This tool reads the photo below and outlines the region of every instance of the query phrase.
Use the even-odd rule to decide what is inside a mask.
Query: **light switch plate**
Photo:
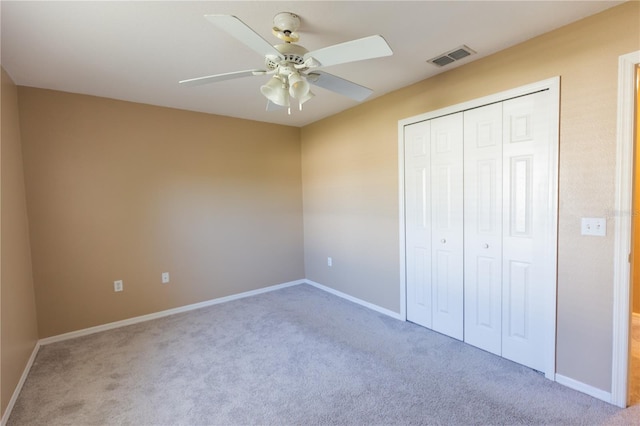
[[[581,235],[600,236],[606,236],[606,218],[582,218],[581,227]]]

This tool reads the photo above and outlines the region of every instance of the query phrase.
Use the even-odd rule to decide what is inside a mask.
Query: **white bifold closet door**
[[[502,117],[503,106],[501,102],[464,112],[464,156],[465,170],[464,179],[465,201],[464,212],[465,302],[464,341],[498,355],[502,354],[502,267],[503,247],[502,240],[503,224],[502,217],[503,207],[502,186],[503,172],[503,132]]]
[[[547,267],[546,254],[551,226],[547,221],[550,206],[549,191],[549,134],[547,92],[540,92],[464,112],[465,205],[464,209],[465,271],[465,342],[538,370],[544,371],[544,348],[545,300],[541,285],[545,283]]]
[[[554,310],[548,309],[542,288],[555,278],[550,246],[554,242],[550,192],[551,167],[549,114],[550,100],[547,92],[540,92],[405,126],[405,195],[407,319],[540,371],[544,371],[546,313]]]
[[[456,113],[431,120],[431,194],[432,198],[431,209],[432,225],[431,246],[432,253],[431,266],[432,316],[433,321],[432,329],[460,340],[463,339],[464,294],[463,221],[463,113]]]
[[[509,100],[503,103],[503,221],[502,356],[540,371],[544,371],[545,337],[546,324],[552,320],[545,315],[556,310],[549,309],[545,291],[549,282],[555,280],[555,260],[550,255],[554,250],[554,215],[549,213],[553,207],[550,187],[553,174],[551,158],[550,95],[545,91]]]
[[[406,175],[405,179],[406,207],[407,307],[407,317],[411,321],[461,340],[463,339],[463,237],[462,112],[407,126],[405,135]]]
[[[407,315],[408,320],[428,328],[432,328],[431,261],[431,171],[430,163],[431,153],[431,121],[423,121],[405,127],[405,225],[406,269],[406,293]]]

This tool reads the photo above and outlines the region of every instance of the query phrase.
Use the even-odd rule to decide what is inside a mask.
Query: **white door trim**
[[[516,88],[451,106],[403,119],[398,121],[399,214],[400,291],[400,319],[406,320],[406,277],[405,226],[405,203],[404,160],[405,156],[404,145],[404,126],[411,124],[505,100],[547,89],[559,107],[560,77],[554,77],[549,79]],[[548,379],[555,380],[556,332],[557,248],[557,195],[550,200],[550,208],[547,213],[553,226],[553,253],[548,254],[554,258],[554,269],[548,273],[553,274],[553,288],[546,289],[550,303],[548,317],[545,347],[545,375]],[[559,108],[554,108],[554,114],[551,118],[550,128],[554,129],[552,135],[549,163],[556,172],[551,176],[550,188],[554,195],[558,193],[558,159],[559,137]]]
[[[628,366],[630,307],[630,273],[629,254],[631,250],[633,170],[634,154],[634,118],[635,66],[640,63],[640,50],[619,57],[618,76],[617,138],[616,167],[615,206],[614,215],[615,222],[614,261],[613,328],[613,336],[611,402],[620,407],[625,408],[627,404]]]

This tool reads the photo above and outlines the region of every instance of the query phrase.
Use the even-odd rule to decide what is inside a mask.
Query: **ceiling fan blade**
[[[232,15],[222,15],[213,14],[209,15],[205,15],[205,18],[258,53],[263,56],[275,56],[280,58],[284,58],[282,54],[277,50],[268,42],[238,18]]]
[[[304,55],[304,59],[313,58],[322,67],[363,60],[389,56],[393,54],[392,50],[384,38],[378,34],[371,36],[342,43],[315,50]]]
[[[373,92],[373,90],[325,72],[321,71],[314,71],[309,74],[307,79],[309,83],[345,96],[360,102],[370,96]]]
[[[180,84],[187,86],[197,86],[216,82],[239,78],[256,75],[264,74],[267,71],[261,70],[246,70],[240,71],[213,75],[195,78],[179,81],[179,85]]]

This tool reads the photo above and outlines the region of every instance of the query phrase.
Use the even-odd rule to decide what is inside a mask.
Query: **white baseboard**
[[[396,319],[401,319],[400,314],[354,297],[318,283],[310,280],[302,279],[258,289],[201,302],[180,307],[157,312],[88,328],[49,337],[40,339],[38,345],[45,345],[66,340],[101,332],[139,323],[210,306],[281,289],[287,287],[303,284],[307,284],[332,294],[363,306]]]
[[[6,425],[11,414],[12,410],[25,382],[36,357],[40,347],[40,343],[36,341],[36,344],[27,363],[25,367],[18,383],[7,406],[5,411],[0,422],[0,426],[4,426]]]
[[[594,387],[562,375],[556,373],[555,377],[555,381],[562,385],[563,385],[577,391],[584,393],[593,397],[599,399],[608,403],[612,403],[612,393]]]
[[[354,297],[347,294],[326,286],[310,280],[304,280],[307,284],[342,298],[365,307],[372,310],[383,314],[398,320],[404,320],[399,313],[395,312],[363,300]]]
[[[105,331],[147,321],[194,310],[226,302],[277,290],[283,288],[306,283],[304,279],[289,282],[258,289],[197,303],[131,318],[84,329],[40,339],[39,344],[44,345]]]

